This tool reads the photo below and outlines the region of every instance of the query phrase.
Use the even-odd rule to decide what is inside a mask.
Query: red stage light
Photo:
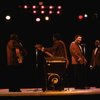
[[[24,9],[27,9],[29,7],[26,5],[24,5]]]
[[[78,19],[82,20],[84,18],[83,15],[79,15],[78,18]]]

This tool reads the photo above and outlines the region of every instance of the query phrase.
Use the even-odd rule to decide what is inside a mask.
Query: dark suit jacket
[[[22,53],[25,51],[23,51],[21,46],[18,42],[18,41],[12,39],[8,41],[7,46],[7,64],[10,65],[17,65],[19,63],[18,60],[19,58],[17,54],[16,50],[19,50],[20,52],[19,51],[20,55],[19,56],[22,56]],[[21,58],[23,57],[19,57]],[[22,60],[23,60],[24,59],[22,59]]]
[[[56,40],[53,45],[53,46],[49,48],[45,48],[44,51],[48,51],[49,52],[55,57],[64,57],[66,60],[67,64],[69,64],[69,62],[67,54],[66,47],[63,41],[61,40]]]
[[[94,48],[92,52],[91,65],[96,66],[100,66],[100,47],[99,47],[96,53],[96,55],[94,55],[94,53],[95,49]]]
[[[16,65],[18,63],[16,54],[15,50],[15,46],[16,42],[13,40],[9,40],[7,44],[7,64],[10,65]]]

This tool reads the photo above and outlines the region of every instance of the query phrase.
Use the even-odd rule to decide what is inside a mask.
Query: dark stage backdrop
[[[24,69],[25,73],[23,74],[27,73],[27,75],[26,79],[29,87],[30,83],[33,87],[33,80],[34,76],[36,78],[34,74],[33,75],[34,71],[31,70],[36,67],[35,64],[35,60],[36,55],[35,54],[35,50],[34,46],[36,43],[40,43],[47,47],[50,47],[52,44],[52,35],[55,33],[60,33],[61,35],[61,39],[65,42],[68,53],[68,56],[70,60],[69,46],[72,40],[73,41],[74,40],[74,36],[77,34],[82,34],[83,38],[83,43],[87,44],[86,45],[86,56],[89,64],[91,57],[91,52],[94,46],[94,43],[95,39],[100,39],[99,35],[100,31],[100,12],[97,17],[93,14],[98,13],[98,9],[99,5],[97,1],[91,1],[91,3],[86,1],[81,1],[79,2],[75,0],[74,3],[73,0],[68,1],[64,0],[52,0],[46,1],[48,0],[43,0],[45,5],[51,5],[49,4],[58,5],[62,4],[62,13],[59,15],[53,14],[55,15],[50,15],[50,20],[47,22],[43,20],[40,21],[42,22],[36,22],[35,20],[35,16],[31,13],[26,12],[21,9],[18,8],[19,5],[28,4],[32,4],[33,2],[33,0],[9,0],[0,0],[0,64],[2,80],[3,84],[2,82],[1,88],[6,83],[7,79],[6,79],[7,74],[6,61],[6,45],[8,40],[11,33],[17,33],[23,45],[27,51],[28,53],[28,55],[26,59],[25,70]],[[78,14],[82,12],[83,13],[87,12],[88,14],[89,12],[89,16],[87,19],[83,20],[79,21],[81,20],[77,19]],[[6,21],[5,19],[5,15],[10,13],[12,18],[11,21]],[[37,3],[40,0],[36,0],[36,5]],[[74,5],[73,7],[72,2]],[[41,15],[42,17],[44,16],[42,15]],[[3,77],[4,75],[4,79]],[[31,84],[30,82],[31,80]]]

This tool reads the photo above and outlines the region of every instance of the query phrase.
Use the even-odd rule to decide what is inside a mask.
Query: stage
[[[89,95],[99,95],[100,93],[100,88],[92,87],[86,89],[82,89],[68,88],[63,88],[65,89],[61,91],[55,90],[47,90],[43,92],[41,88],[23,88],[22,87],[21,92],[9,92],[8,89],[0,89],[0,97],[19,97],[17,96],[21,97],[26,96],[32,96],[30,97],[35,96],[76,96],[80,95],[84,96]]]

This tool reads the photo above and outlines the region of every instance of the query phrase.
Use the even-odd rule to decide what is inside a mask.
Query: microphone
[[[81,46],[86,46],[86,44],[81,44]]]
[[[19,43],[22,48],[23,46],[21,42],[20,41]]]

